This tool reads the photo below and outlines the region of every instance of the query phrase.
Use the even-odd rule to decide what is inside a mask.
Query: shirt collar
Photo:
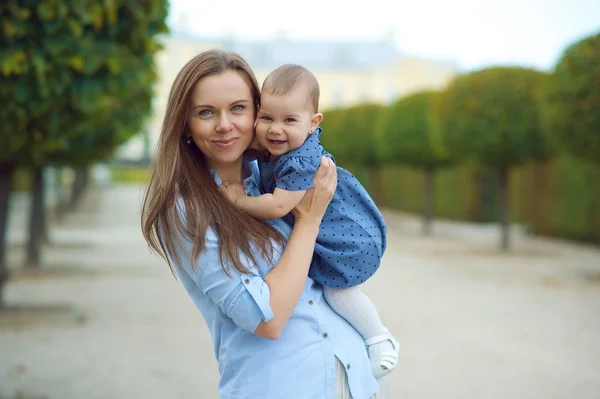
[[[251,159],[245,156],[244,155],[242,165],[242,173],[243,179],[242,183],[245,185],[252,177],[253,169],[250,164]],[[209,168],[212,177],[217,185],[221,185],[223,182],[222,180],[215,170],[211,168]]]

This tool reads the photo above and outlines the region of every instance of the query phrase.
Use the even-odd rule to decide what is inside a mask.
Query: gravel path
[[[496,251],[497,231],[493,228],[439,221],[435,226],[433,237],[424,238],[419,235],[419,221],[410,215],[389,212],[385,215],[390,227],[389,248],[380,271],[363,288],[376,304],[386,325],[401,342],[401,364],[388,378],[390,399],[447,399],[458,398],[499,399],[600,399],[600,249],[553,240],[531,239],[515,228],[513,252],[507,255]],[[7,323],[6,314],[0,314],[0,398],[21,397],[63,399],[153,399],[184,398],[216,399],[217,369],[208,332],[199,313],[161,259],[149,253],[139,231],[140,188],[121,185],[95,193],[76,214],[52,230],[53,245],[45,251],[45,268],[39,272],[18,272],[4,291],[9,304],[71,304],[86,317],[81,324],[70,314],[44,317],[26,316],[23,324]],[[21,255],[22,223],[12,223],[10,261],[18,265]]]

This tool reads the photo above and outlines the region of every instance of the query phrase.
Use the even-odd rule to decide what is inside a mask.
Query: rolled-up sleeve
[[[253,332],[258,326],[261,320],[267,322],[271,320],[274,315],[269,303],[270,301],[270,294],[269,287],[261,277],[257,275],[242,274],[240,277],[241,286],[244,288],[240,290],[241,293],[233,300],[226,313],[234,322],[243,328]]]
[[[241,327],[254,333],[261,321],[269,322],[274,315],[270,305],[270,291],[268,285],[259,273],[260,268],[253,264],[244,256],[239,257],[251,273],[242,273],[232,266],[226,265],[228,274],[224,271],[219,258],[219,247],[217,238],[213,230],[209,229],[206,234],[206,248],[201,252],[196,265],[192,265],[188,258],[191,251],[191,245],[189,241],[184,243],[188,250],[187,255],[182,256],[183,269],[195,282],[198,289],[212,300],[221,311]]]

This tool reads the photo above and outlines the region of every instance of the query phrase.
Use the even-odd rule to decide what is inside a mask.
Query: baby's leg
[[[324,287],[324,292],[326,300],[335,311],[343,317],[366,339],[382,334],[385,330],[378,313],[375,307],[368,297],[360,291],[360,285],[348,288],[336,288]]]
[[[363,337],[367,343],[370,357],[373,375],[378,379],[389,373],[395,366],[397,362],[398,352],[398,344],[383,325],[375,307],[368,297],[361,292],[359,286],[338,289],[324,286],[324,294],[327,301],[334,310],[348,321]]]

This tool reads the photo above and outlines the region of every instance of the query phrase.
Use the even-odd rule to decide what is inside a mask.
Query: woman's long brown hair
[[[254,112],[256,117],[260,96],[259,87],[251,68],[238,54],[212,50],[202,53],[190,60],[178,74],[171,88],[166,110],[151,169],[151,178],[144,197],[141,222],[143,234],[150,248],[166,260],[171,270],[175,274],[173,263],[180,264],[181,260],[176,245],[182,246],[182,239],[189,239],[193,244],[192,254],[186,254],[195,266],[201,252],[205,247],[206,232],[209,227],[213,229],[219,241],[219,253],[222,266],[226,273],[228,265],[232,265],[242,273],[249,272],[248,267],[239,258],[245,254],[253,264],[257,264],[255,254],[260,254],[272,261],[273,242],[283,244],[284,239],[277,230],[233,206],[219,190],[208,168],[205,157],[197,147],[186,143],[186,128],[191,92],[198,81],[204,77],[232,70],[240,74],[248,84],[254,101]]]

